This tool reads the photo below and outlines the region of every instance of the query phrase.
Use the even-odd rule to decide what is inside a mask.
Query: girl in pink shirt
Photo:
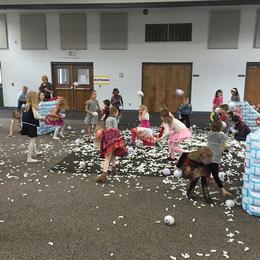
[[[219,89],[218,91],[217,89],[213,102],[213,110],[214,112],[216,108],[223,104],[223,93],[221,89]]]

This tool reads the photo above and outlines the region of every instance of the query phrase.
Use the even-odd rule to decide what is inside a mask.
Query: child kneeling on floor
[[[124,139],[120,131],[116,128],[107,128],[104,126],[104,122],[100,122],[97,124],[96,133],[96,138],[98,141],[100,148],[100,156],[105,159],[103,166],[103,173],[96,178],[96,182],[102,183],[106,183],[108,180],[108,169],[111,162],[112,165],[112,170],[113,174],[116,174],[116,161],[115,159],[118,155],[118,157],[122,157],[127,154],[127,150]]]

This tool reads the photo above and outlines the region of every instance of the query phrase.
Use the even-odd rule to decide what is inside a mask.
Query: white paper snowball
[[[232,101],[228,103],[229,109],[230,111],[231,109],[231,111],[235,109],[236,105],[233,101]]]
[[[72,84],[76,87],[80,85],[79,82],[75,82]]]
[[[165,215],[164,222],[165,224],[170,226],[174,224],[175,222],[175,221],[174,217],[173,217],[169,215],[167,215],[166,217]]]
[[[218,107],[217,107],[214,112],[217,113],[221,112],[220,111],[220,108]]]
[[[182,176],[182,170],[178,168],[174,171],[174,177],[179,178]]]
[[[67,129],[70,130],[73,128],[71,126],[67,126]]]
[[[144,95],[144,94],[140,89],[137,93],[139,97],[143,97]]]
[[[80,144],[81,140],[79,138],[75,140],[75,142],[77,145]]]
[[[98,116],[98,113],[97,112],[93,112],[93,116]]]
[[[237,132],[237,130],[233,128],[234,129],[230,129],[230,131],[231,133],[236,134]]]
[[[195,123],[193,126],[192,124],[192,128],[196,128],[197,126]]]
[[[119,106],[119,109],[122,110],[123,108],[123,106]]]
[[[227,175],[223,172],[219,172],[219,174],[218,175],[220,180],[223,181],[224,181],[225,175]]]
[[[85,133],[85,129],[82,129],[81,132],[83,135]]]
[[[165,168],[162,170],[162,174],[166,176],[170,175],[171,173],[170,169],[169,168]]]
[[[61,115],[62,118],[65,118],[66,116],[65,112],[64,114],[63,112]]]
[[[235,201],[231,199],[227,200],[226,199],[225,205],[230,208],[234,207],[235,205]]]
[[[176,95],[179,96],[183,96],[184,95],[184,91],[181,89],[176,89]]]
[[[85,161],[80,161],[79,164],[80,167],[83,168],[87,165],[86,164]]]
[[[128,153],[130,154],[134,152],[134,148],[132,147],[128,147]]]
[[[227,128],[227,124],[223,121],[222,122],[222,129],[226,129]]]

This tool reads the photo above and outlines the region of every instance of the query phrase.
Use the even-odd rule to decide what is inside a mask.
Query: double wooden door
[[[143,85],[142,87],[144,95],[142,103],[147,106],[150,112],[158,112],[162,110],[162,108],[166,107],[172,112],[176,112],[179,106],[182,101],[182,97],[176,96],[176,89],[182,89],[184,92],[186,97],[190,97],[191,91],[192,67],[192,63],[182,63],[178,64],[170,63],[143,63]]]
[[[93,63],[52,63],[52,81],[55,88],[55,96],[61,96],[65,98],[68,104],[68,109],[70,110],[85,111],[85,103],[90,97],[90,93],[93,88]]]
[[[260,102],[260,63],[249,63],[247,64],[246,81],[245,88],[244,99],[245,101],[249,101],[252,105],[258,105]]]

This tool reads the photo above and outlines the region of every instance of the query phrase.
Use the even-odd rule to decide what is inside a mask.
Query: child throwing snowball
[[[58,99],[58,104],[51,110],[50,114],[46,116],[45,123],[48,125],[52,125],[56,127],[54,132],[53,139],[57,140],[61,139],[58,136],[58,134],[62,137],[64,138],[64,133],[65,125],[64,121],[65,115],[65,107],[66,102],[64,98],[60,97]]]
[[[37,97],[37,92],[31,91],[27,94],[27,99],[24,111],[22,115],[22,130],[20,131],[21,135],[27,135],[30,139],[29,143],[28,152],[27,162],[31,163],[34,162],[38,162],[38,160],[32,158],[33,154],[34,155],[36,156],[41,154],[43,153],[36,151],[36,147],[37,127],[39,126],[39,120],[44,120],[45,118],[39,114],[38,108],[39,102],[38,95]]]
[[[84,122],[86,125],[86,136],[87,138],[91,138],[91,137],[94,132],[94,130],[98,121],[98,112],[101,111],[98,100],[97,99],[97,94],[95,90],[93,90],[92,89],[90,98],[86,103],[85,109],[86,115]]]
[[[106,183],[108,180],[108,171],[110,163],[112,164],[112,173],[115,174],[116,172],[116,163],[115,159],[118,155],[118,157],[122,157],[127,154],[127,150],[123,136],[122,136],[120,131],[116,128],[107,128],[105,127],[103,122],[99,122],[96,129],[96,138],[98,141],[100,148],[100,156],[105,159],[104,163],[103,164],[103,171],[101,175],[97,176],[96,181],[97,182],[102,183]]]

